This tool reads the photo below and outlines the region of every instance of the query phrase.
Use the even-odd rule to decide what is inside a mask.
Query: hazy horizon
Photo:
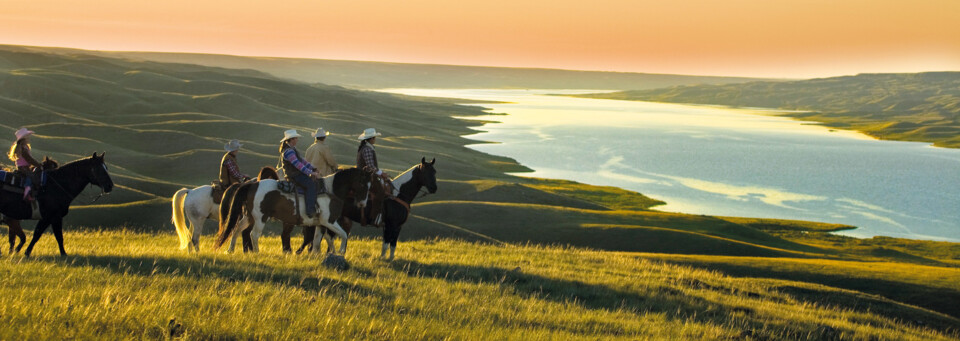
[[[0,44],[49,46],[109,51],[171,52],[404,63],[694,75],[775,78],[809,78],[866,73],[904,73],[960,70],[960,19],[960,1],[932,0],[905,5],[896,1],[811,1],[787,4],[753,0],[718,2],[681,1],[668,3],[614,0],[588,4],[576,1],[485,1],[447,2],[431,0],[398,3],[371,1],[337,2],[304,2],[280,0],[266,4],[251,0],[238,0],[225,7],[221,2],[176,0],[153,3],[95,0],[80,3],[45,1],[23,2],[0,0],[5,10],[0,16]]]

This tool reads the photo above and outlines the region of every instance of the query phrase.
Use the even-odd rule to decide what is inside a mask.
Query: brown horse
[[[172,198],[172,221],[179,237],[181,249],[199,252],[199,241],[203,225],[207,219],[218,219],[219,207],[213,197],[214,188],[209,184],[192,189],[182,188],[176,192]],[[274,168],[268,166],[261,168],[257,180],[273,179],[278,180],[278,174]],[[222,197],[226,198],[231,190],[238,186],[234,184],[222,193]]]
[[[19,220],[3,216],[1,221],[8,226],[8,236],[11,254],[19,252],[25,243],[26,237]],[[56,161],[45,156],[41,166],[44,171],[56,169],[60,166]],[[14,243],[19,237],[19,244]]]
[[[279,188],[279,181],[271,180],[245,183],[239,186],[231,198],[225,198],[220,207],[228,205],[230,209],[221,209],[220,226],[215,249],[219,248],[232,236],[229,252],[233,251],[238,235],[250,228],[250,241],[249,250],[256,252],[260,251],[258,241],[265,223],[269,218],[281,221],[286,229],[296,225],[322,225],[336,232],[342,238],[341,253],[345,253],[347,237],[337,222],[342,210],[343,200],[351,191],[359,197],[365,198],[370,186],[370,172],[355,168],[348,168],[323,178],[327,194],[318,195],[317,205],[319,213],[308,217],[302,195],[282,192]],[[367,203],[365,199],[355,203],[358,207],[362,207]],[[241,215],[246,220],[241,224]],[[318,244],[320,239],[316,239],[313,243]],[[244,249],[248,249],[245,244]]]

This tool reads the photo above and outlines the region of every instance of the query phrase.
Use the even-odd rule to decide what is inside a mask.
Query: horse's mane
[[[413,166],[407,170],[399,174],[395,177],[394,176],[393,180],[399,179],[401,177],[417,168],[420,165],[418,164]]]

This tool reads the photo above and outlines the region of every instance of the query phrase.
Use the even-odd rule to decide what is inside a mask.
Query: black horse
[[[381,257],[385,257],[388,247],[390,252],[388,260],[393,260],[400,231],[410,214],[410,206],[424,187],[432,194],[437,191],[435,163],[435,159],[428,162],[422,157],[421,162],[393,179],[394,190],[391,196],[382,199],[382,218],[384,223],[383,236],[383,244]],[[373,219],[377,208],[377,203],[368,203],[362,212],[348,200],[344,205],[340,223],[341,227],[349,234],[351,221],[365,223],[365,219]],[[305,247],[310,247],[311,252],[316,227],[306,225],[303,229],[304,241],[297,253],[302,252]],[[324,228],[325,237],[328,241],[328,253],[334,234],[330,231]]]
[[[69,210],[70,203],[90,184],[100,187],[105,194],[113,190],[113,184],[104,161],[104,154],[99,155],[95,153],[90,157],[68,163],[57,169],[47,172],[47,182],[36,197],[41,217],[35,228],[32,239],[25,252],[26,257],[30,255],[33,248],[47,227],[52,226],[62,256],[66,255],[63,245],[62,230],[62,220]],[[0,213],[9,218],[20,220],[32,219],[32,209],[31,204],[23,200],[21,194],[3,191],[0,195]]]
[[[10,253],[12,254],[20,251],[26,241],[26,237],[19,220],[4,216],[2,220],[8,227],[8,238],[10,246]],[[42,169],[46,171],[52,170],[58,168],[59,164],[55,160],[45,157],[42,163]],[[18,237],[19,239],[19,244],[15,244]]]

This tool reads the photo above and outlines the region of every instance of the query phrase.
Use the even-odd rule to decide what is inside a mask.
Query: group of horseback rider
[[[312,217],[316,212],[316,203],[318,192],[325,190],[319,187],[324,183],[318,179],[336,173],[339,167],[329,147],[324,143],[330,133],[319,127],[313,135],[315,141],[302,155],[296,148],[301,135],[294,129],[286,130],[283,137],[280,141],[278,169],[282,169],[285,179],[304,189],[305,201],[307,216]],[[390,183],[390,177],[378,167],[376,152],[373,146],[376,142],[376,137],[381,136],[374,128],[367,128],[357,138],[360,142],[357,154],[356,163],[357,168],[369,170],[381,178],[384,184]],[[222,188],[226,188],[233,184],[245,182],[251,178],[239,171],[236,155],[242,146],[237,139],[233,139],[224,146],[225,152],[220,165],[219,180]]]

